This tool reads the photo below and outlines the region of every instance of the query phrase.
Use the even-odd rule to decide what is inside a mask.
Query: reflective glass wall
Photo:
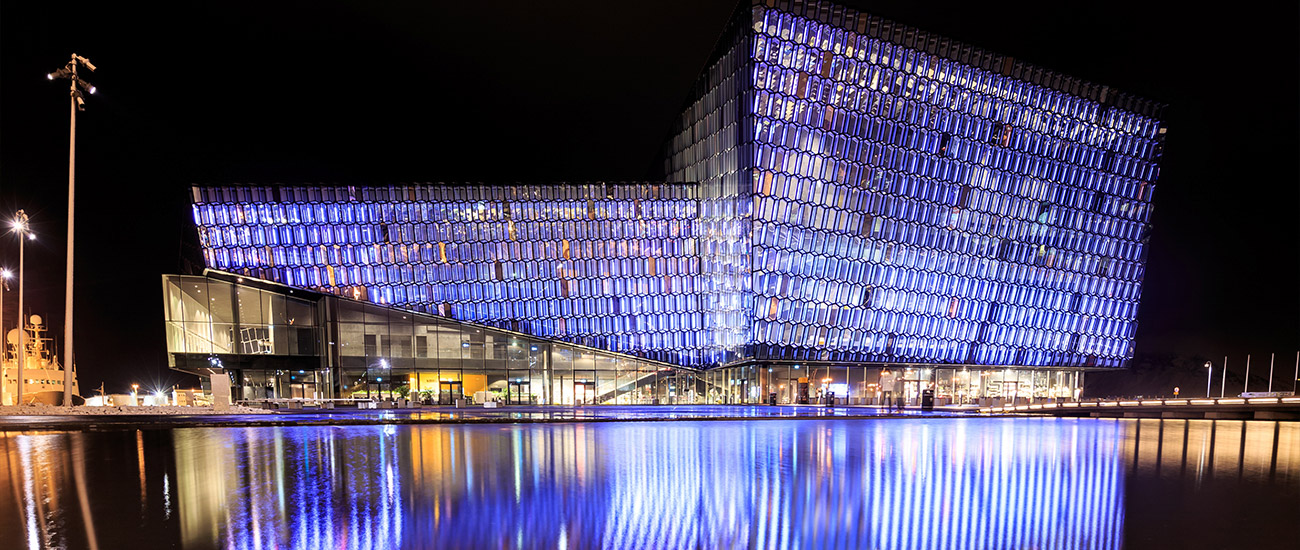
[[[1163,131],[1151,108],[1097,87],[1039,70],[866,15],[816,1],[756,6],[751,14],[754,151],[752,176],[754,328],[757,358],[1043,366],[1117,366],[1130,357],[1146,251],[1146,235]]]
[[[631,356],[349,299],[310,293],[260,281],[243,285],[237,275],[210,272],[211,276],[165,276],[163,288],[169,358],[172,368],[207,375],[210,368],[221,368],[232,377],[235,400],[299,398],[384,399],[405,398],[431,404],[453,404],[458,398],[477,403],[592,405],[599,404],[663,404],[704,402],[703,394],[694,370]]]
[[[164,308],[169,366],[190,372],[206,372],[199,369],[214,368],[226,369],[232,377],[233,396],[237,399],[272,398],[317,398],[329,396],[328,381],[318,373],[324,351],[322,312],[315,301],[225,280],[199,276],[165,275],[163,279]]]

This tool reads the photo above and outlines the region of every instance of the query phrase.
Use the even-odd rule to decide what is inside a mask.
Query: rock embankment
[[[173,415],[177,416],[196,415],[226,415],[271,414],[273,411],[233,405],[223,410],[215,410],[210,406],[83,406],[69,407],[34,404],[18,406],[0,406],[0,416],[85,416],[148,415]]]

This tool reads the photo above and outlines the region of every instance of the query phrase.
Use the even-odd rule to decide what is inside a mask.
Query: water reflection
[[[1185,547],[1275,545],[1290,524],[1269,518],[1295,519],[1300,506],[1300,424],[1270,422],[1062,419],[918,419],[873,421],[829,419],[792,421],[441,425],[192,429],[147,432],[2,434],[0,533],[22,533],[27,547],[88,547],[85,520],[92,517],[104,548],[148,541],[169,542],[186,548],[607,547],[1110,548],[1176,542]],[[1253,530],[1217,538],[1189,534],[1216,519],[1243,522]],[[78,485],[71,464],[83,459],[90,483]],[[77,486],[88,487],[88,507],[78,506]]]
[[[416,546],[731,547],[810,546],[859,547],[1118,547],[1122,528],[1123,471],[1119,453],[1123,433],[1116,423],[1084,428],[1077,422],[932,421],[857,423],[834,421],[811,423],[637,423],[494,426],[309,428],[179,431],[176,436],[182,538],[188,546],[222,540],[232,547],[270,547],[282,542],[296,548]]]

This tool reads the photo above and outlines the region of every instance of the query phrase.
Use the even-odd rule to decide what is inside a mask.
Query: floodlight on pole
[[[70,111],[68,201],[66,261],[66,275],[63,356],[64,382],[63,403],[66,407],[72,405],[72,394],[74,370],[73,312],[74,296],[75,190],[75,158],[76,114],[86,108],[82,90],[89,94],[96,93],[96,87],[78,76],[78,68],[83,67],[93,73],[97,68],[87,58],[73,53],[68,63],[62,68],[46,75],[48,80],[67,78],[70,83]]]
[[[1211,392],[1212,374],[1213,370],[1211,361],[1205,361],[1204,367],[1208,369],[1207,376],[1207,399],[1210,398]]]
[[[17,336],[15,355],[17,364],[17,383],[14,404],[19,405],[23,403],[23,393],[25,381],[26,337],[26,325],[24,316],[25,298],[24,294],[25,280],[25,241],[29,240],[30,230],[29,216],[20,208],[11,224],[12,232],[18,235],[20,250],[18,278],[19,282],[19,294]],[[6,346],[8,336],[6,333]]]

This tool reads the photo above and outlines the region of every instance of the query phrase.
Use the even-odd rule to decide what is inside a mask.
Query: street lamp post
[[[84,67],[93,73],[97,68],[86,58],[73,53],[70,60],[65,67],[47,75],[47,79],[52,80],[66,78],[70,80],[70,115],[68,200],[64,336],[63,348],[64,352],[64,382],[63,405],[68,406],[72,405],[73,369],[73,287],[74,259],[75,165],[76,113],[84,109],[85,102],[81,90],[93,95],[97,88],[78,76],[78,67]]]
[[[4,401],[3,397],[4,389],[3,365],[7,351],[6,335],[3,329],[3,293],[8,287],[8,280],[12,277],[12,273],[7,268],[0,271],[0,405],[3,405]]]
[[[1274,365],[1275,353],[1271,353],[1270,358],[1270,372],[1267,392],[1271,393],[1273,375],[1274,371]]]
[[[1211,361],[1205,361],[1204,367],[1208,369],[1207,376],[1207,400],[1211,395],[1212,372],[1213,370]]]
[[[19,235],[20,249],[19,276],[18,333],[18,339],[16,352],[17,360],[17,385],[14,404],[19,405],[23,403],[24,375],[26,352],[25,342],[26,334],[24,314],[25,260],[25,241],[36,237],[30,233],[29,218],[25,211],[19,209],[11,225],[13,232]]]
[[[1226,373],[1228,360],[1228,356],[1226,355],[1223,363],[1221,377],[1221,393],[1220,398],[1224,398],[1226,391]]]

